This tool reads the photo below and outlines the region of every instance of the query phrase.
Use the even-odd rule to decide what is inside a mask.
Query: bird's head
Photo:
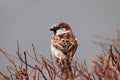
[[[72,32],[72,31],[70,27],[67,23],[61,22],[53,24],[51,28],[50,27],[50,31],[53,31],[54,35],[57,35],[69,32],[73,33]]]

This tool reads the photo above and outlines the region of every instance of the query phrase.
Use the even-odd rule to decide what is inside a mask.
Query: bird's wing
[[[70,33],[62,33],[64,34],[57,35],[53,37],[52,41],[52,45],[56,48],[62,51],[64,54],[70,56],[68,57],[73,57],[75,52],[76,52],[76,51],[78,44],[76,39],[75,36]],[[68,54],[69,53],[71,54]]]

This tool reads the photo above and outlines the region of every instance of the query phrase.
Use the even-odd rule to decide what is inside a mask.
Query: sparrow
[[[70,26],[66,23],[62,22],[58,22],[58,23],[53,24],[51,28],[50,27],[50,31],[54,31],[52,32],[54,33],[51,39],[51,50],[52,56],[54,56],[55,57],[57,62],[60,63],[64,63],[61,61],[68,60],[72,60],[73,57],[75,53],[78,46],[77,39],[74,35],[72,30]]]

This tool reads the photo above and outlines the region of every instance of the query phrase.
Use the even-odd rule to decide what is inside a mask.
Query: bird
[[[76,51],[78,46],[78,42],[77,39],[73,33],[72,29],[71,29],[70,25],[64,22],[58,22],[54,24],[53,24],[49,30],[53,32],[53,35],[51,39],[51,52],[53,57],[55,57],[56,61],[58,64],[62,65],[66,62],[64,61],[71,61]]]

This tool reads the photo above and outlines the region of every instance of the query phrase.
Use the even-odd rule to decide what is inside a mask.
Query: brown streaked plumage
[[[52,55],[56,58],[60,60],[58,61],[67,60],[71,60],[75,53],[78,45],[76,37],[74,36],[70,26],[67,24],[63,22],[58,23],[54,24],[50,30],[54,32],[54,34],[51,40],[51,47]]]

